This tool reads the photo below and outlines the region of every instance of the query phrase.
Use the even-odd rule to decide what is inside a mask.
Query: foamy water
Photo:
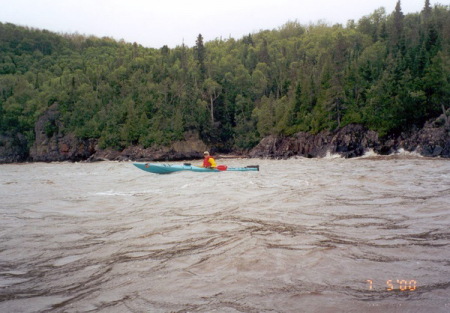
[[[160,176],[139,170],[130,163],[69,163],[0,165],[0,312],[450,312],[450,164],[449,160],[417,158],[413,156],[373,157],[357,159],[294,159],[282,161],[268,160],[218,160],[230,166],[260,165],[261,172],[179,173]]]

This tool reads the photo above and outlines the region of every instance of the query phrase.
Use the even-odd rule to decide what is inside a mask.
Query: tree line
[[[58,121],[49,122],[45,129],[47,135],[74,133],[78,138],[97,138],[101,148],[121,149],[131,145],[166,145],[183,138],[185,132],[197,132],[203,140],[223,151],[252,149],[264,136],[272,134],[291,135],[300,131],[315,133],[325,130],[334,130],[351,123],[361,124],[383,136],[422,126],[426,120],[439,116],[450,107],[450,6],[438,5],[431,7],[427,0],[421,12],[404,15],[399,0],[393,13],[387,14],[383,7],[356,21],[350,20],[346,25],[317,23],[305,26],[293,20],[276,29],[257,32],[238,39],[217,39],[205,43],[200,33],[194,47],[188,47],[183,44],[173,48],[165,46],[159,49],[147,48],[135,43],[75,34],[56,34],[48,31],[0,23],[0,133],[12,137],[21,134],[27,138],[28,146],[34,142],[34,123],[51,105],[58,103]]]

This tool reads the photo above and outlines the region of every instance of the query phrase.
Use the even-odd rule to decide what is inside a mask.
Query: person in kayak
[[[214,159],[209,153],[210,152],[206,151],[204,153],[204,158],[202,167],[209,168],[216,168],[217,166],[217,165]]]

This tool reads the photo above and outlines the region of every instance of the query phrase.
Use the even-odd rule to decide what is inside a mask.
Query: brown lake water
[[[14,164],[0,166],[0,312],[450,312],[450,160],[403,157],[338,158],[274,160],[230,159],[217,162],[231,166],[260,165],[260,172],[182,173],[159,175],[143,172],[127,162]]]

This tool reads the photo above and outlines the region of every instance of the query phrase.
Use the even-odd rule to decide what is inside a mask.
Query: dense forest
[[[431,6],[426,0],[422,12],[404,15],[399,0],[393,13],[388,14],[383,7],[357,21],[350,20],[346,25],[317,23],[305,26],[293,20],[277,29],[260,31],[239,39],[227,38],[204,42],[200,33],[193,48],[181,44],[175,48],[163,47],[159,49],[147,48],[135,43],[75,34],[57,34],[47,31],[0,23],[0,135],[12,138],[23,136],[29,148],[35,140],[34,126],[39,116],[57,102],[58,121],[48,122],[44,130],[49,137],[56,133],[73,133],[79,138],[96,138],[100,148],[122,149],[131,145],[166,145],[182,138],[186,132],[197,132],[203,141],[222,151],[245,150],[254,146],[265,136],[272,134],[290,135],[300,131],[315,133],[325,130],[334,130],[351,123],[361,124],[383,136],[398,133],[414,127],[421,128],[426,120],[439,116],[450,107],[450,7],[442,5]]]

